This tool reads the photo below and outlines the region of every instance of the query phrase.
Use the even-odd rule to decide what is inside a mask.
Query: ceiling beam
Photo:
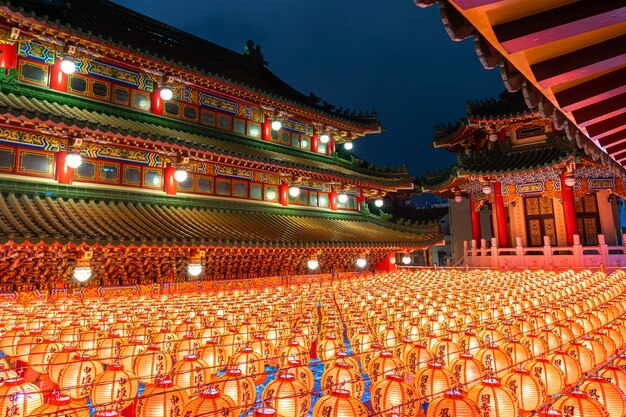
[[[617,132],[626,130],[626,113],[625,113],[588,126],[586,128],[587,133],[590,138],[595,139],[599,139],[601,138]]]
[[[514,53],[550,43],[602,28],[617,24],[626,21],[626,3],[622,0],[604,0],[600,1],[579,1],[507,22],[493,26],[494,33],[500,43],[508,53]]]
[[[604,147],[608,155],[612,156],[618,153],[626,150],[626,132],[624,132],[620,135],[618,135],[613,138],[613,142],[610,142],[609,147]]]
[[[505,0],[453,0],[453,2],[457,4],[460,8],[465,10],[483,6],[486,6],[502,2]]]
[[[576,122],[579,127],[585,127],[611,118],[626,112],[626,92],[624,93],[579,109],[572,112],[572,114]]]
[[[559,92],[555,92],[555,97],[559,106],[562,110],[572,112],[576,110],[621,94],[626,93],[626,67],[624,67],[588,81]]]
[[[576,80],[580,78],[625,65],[626,63],[626,35],[622,35],[617,37],[559,56],[531,65],[531,69],[538,83],[544,88],[550,88],[560,84]]]

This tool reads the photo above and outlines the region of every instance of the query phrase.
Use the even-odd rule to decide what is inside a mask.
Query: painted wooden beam
[[[460,8],[465,10],[474,8],[478,7],[494,5],[494,4],[503,2],[506,0],[454,0],[452,1],[460,7]]]
[[[560,108],[566,111],[572,112],[576,110],[621,94],[626,93],[626,67],[625,67],[577,85],[562,91],[555,93],[555,97]]]
[[[622,35],[617,37],[553,58],[531,65],[531,69],[538,83],[544,88],[549,88],[587,76],[622,66],[626,64],[626,35]]]
[[[605,120],[586,127],[587,132],[590,138],[597,139],[604,137],[617,132],[626,130],[626,113]]]
[[[613,156],[613,155],[626,150],[626,132],[616,132],[618,133],[603,138],[599,141],[606,151],[607,154]],[[607,145],[602,145],[603,142]]]
[[[580,1],[493,26],[493,30],[498,40],[507,52],[514,53],[578,35],[605,27],[621,23],[626,21],[626,3],[622,0],[594,0],[592,1]]]
[[[624,93],[579,109],[571,112],[579,127],[586,127],[599,122],[612,118],[621,114],[626,113],[626,92]]]

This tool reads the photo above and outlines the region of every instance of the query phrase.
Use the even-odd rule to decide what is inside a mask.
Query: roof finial
[[[245,49],[243,55],[247,56],[256,64],[261,67],[268,65],[268,61],[264,60],[260,45],[255,46],[253,40],[247,40]]]

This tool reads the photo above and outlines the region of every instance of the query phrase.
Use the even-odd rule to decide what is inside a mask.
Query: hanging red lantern
[[[366,417],[368,414],[367,408],[358,400],[350,396],[350,393],[346,390],[332,390],[331,393],[320,398],[315,402],[312,413],[312,417]]]
[[[522,369],[513,369],[502,378],[501,383],[504,386],[509,388],[515,395],[519,408],[522,412],[527,413],[537,409],[546,400],[546,392],[545,387],[541,379],[531,374],[528,370]]]
[[[256,394],[254,380],[252,377],[243,375],[240,369],[228,367],[226,373],[215,381],[215,387],[223,393],[234,400],[235,404],[239,409],[235,411],[235,415],[238,415],[247,413],[253,405],[256,399]]]
[[[279,367],[285,367],[289,359],[296,359],[300,361],[303,365],[308,365],[310,361],[310,355],[306,348],[302,347],[299,342],[294,340],[290,340],[287,346],[282,349],[279,355]]]
[[[306,417],[311,405],[311,395],[304,384],[297,380],[296,376],[292,373],[283,371],[278,373],[276,379],[268,384],[263,391],[262,396],[263,404],[271,406],[280,415],[286,417]]]
[[[163,416],[182,417],[184,408],[189,402],[187,391],[175,385],[171,379],[166,378],[158,381],[154,384],[147,385],[142,395],[138,397],[137,402],[136,413],[137,417],[150,417]]]
[[[508,417],[517,416],[519,412],[517,401],[513,392],[508,388],[501,385],[499,380],[492,378],[485,379],[478,385],[473,386],[468,393],[468,397],[478,405],[482,416],[487,417]]]
[[[402,415],[408,417],[416,417],[420,410],[417,393],[414,387],[406,382],[403,377],[396,375],[388,375],[384,379],[376,383],[370,388],[371,402],[375,412],[380,413],[388,410],[392,410],[396,407],[401,406]]]
[[[223,347],[214,338],[206,341],[205,345],[199,349],[198,356],[208,364],[211,376],[210,380],[213,381],[218,373],[226,366],[226,353]]]
[[[70,363],[61,370],[58,379],[58,384],[60,388],[74,399],[83,399],[91,394],[92,387],[96,379],[104,370],[102,364],[93,357],[86,355],[75,355]]]
[[[470,354],[461,354],[459,358],[452,363],[448,368],[454,375],[459,382],[461,384],[469,389],[473,385],[479,384],[482,379],[486,374],[487,370],[483,363],[475,358]]]
[[[133,373],[124,369],[122,365],[114,363],[107,365],[107,369],[103,372],[96,376],[90,396],[92,404],[99,409],[120,411],[131,405],[138,393],[138,383],[137,379]]]
[[[250,347],[247,346],[243,348],[231,358],[231,365],[241,370],[243,375],[251,376],[254,380],[256,385],[261,385],[267,380],[267,374],[264,369],[264,362],[260,356]]]
[[[584,392],[577,389],[562,396],[553,403],[553,408],[565,416],[594,417],[610,417],[609,414],[600,402],[595,399],[590,397]]]
[[[626,393],[626,371],[621,370],[619,367],[613,365],[609,365],[602,368],[598,374],[599,377],[603,377],[609,382],[615,385],[619,388]]]
[[[28,357],[27,361],[33,370],[42,374],[46,374],[49,368],[51,359],[54,354],[61,351],[63,347],[60,343],[45,339],[43,341],[33,346]]]
[[[338,389],[348,390],[353,397],[360,400],[364,392],[365,388],[364,382],[359,372],[351,368],[351,366],[344,362],[337,362],[333,368],[324,371],[320,382],[321,388],[326,395],[329,395],[331,390]]]
[[[599,401],[604,407],[611,417],[622,417],[626,416],[626,395],[617,386],[608,382],[605,378],[593,376],[583,382],[579,390],[586,392],[590,397]]]
[[[33,411],[43,405],[43,395],[37,386],[27,382],[22,378],[17,378],[7,379],[0,387],[0,410],[4,410],[5,416],[18,417],[26,417],[32,415]]]
[[[399,370],[404,374],[404,364],[399,359],[395,358],[390,351],[382,351],[376,358],[369,362],[368,369],[368,376],[373,383],[383,380],[386,374],[392,374]]]
[[[415,385],[417,389],[419,397],[420,397],[427,401],[429,397],[443,392],[450,389],[458,383],[457,378],[440,363],[430,363],[427,367],[418,371],[415,377]]]
[[[294,374],[298,380],[304,384],[308,391],[313,390],[314,384],[314,378],[313,374],[311,370],[308,366],[303,365],[299,360],[295,359],[290,359],[285,367],[281,368],[289,372]]]
[[[48,397],[45,403],[33,410],[31,416],[67,417],[89,417],[90,415],[89,409],[83,404],[77,401],[73,401],[69,396],[60,395],[58,396],[52,396]]]
[[[220,392],[220,390],[215,388],[211,388],[200,392],[199,396],[188,403],[184,408],[182,416],[224,417],[238,417],[236,403],[228,396]]]
[[[560,392],[565,385],[565,378],[561,370],[547,359],[543,358],[538,358],[527,363],[524,367],[526,369],[533,375],[542,381],[546,389],[547,395],[550,396]]]
[[[176,385],[181,387],[186,390],[189,397],[193,397],[199,394],[202,389],[210,380],[210,371],[207,363],[198,358],[196,355],[186,355],[183,360],[174,364],[171,371],[172,382]]]
[[[433,399],[428,406],[426,417],[439,417],[446,416],[446,414],[451,417],[480,417],[481,415],[477,404],[473,401],[462,394],[461,391],[453,390],[447,390],[440,396]]]
[[[172,369],[172,362],[171,357],[160,350],[158,346],[149,346],[146,350],[140,353],[133,362],[133,372],[142,383],[146,384],[150,383],[154,384],[157,378],[163,379]]]
[[[582,368],[578,360],[562,350],[558,350],[553,354],[548,356],[548,358],[552,364],[556,366],[560,369],[564,376],[566,386],[567,385],[571,385],[575,383],[583,376]]]

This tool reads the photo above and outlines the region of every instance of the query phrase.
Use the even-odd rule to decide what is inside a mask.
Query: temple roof
[[[114,46],[148,56],[156,60],[222,78],[240,85],[272,96],[276,96],[331,114],[336,117],[365,126],[379,126],[375,114],[360,115],[332,112],[332,107],[318,105],[319,98],[302,94],[279,78],[266,68],[261,54],[254,47],[252,53],[247,55],[233,51],[138,13],[107,0],[29,0],[9,1],[1,0],[0,4],[18,11],[27,18],[32,18],[49,26],[80,35],[104,44]]]
[[[496,120],[509,119],[531,115],[535,112],[527,107],[524,99],[522,91],[515,92],[511,93],[507,91],[503,91],[499,95],[497,100],[493,98],[488,98],[483,100],[471,101],[467,102],[467,120]]]
[[[306,170],[341,178],[356,179],[377,185],[405,187],[412,183],[407,171],[388,172],[375,168],[356,158],[351,162],[335,158],[330,158],[291,148],[226,133],[213,129],[181,121],[159,117],[131,109],[120,109],[115,106],[78,97],[63,95],[37,87],[0,82],[0,114],[9,115],[55,124],[62,123],[69,127],[92,132],[109,133],[150,140],[156,143],[176,145],[279,167]]]
[[[308,245],[324,246],[353,245],[368,247],[392,246],[411,247],[426,245],[439,237],[438,229],[432,225],[421,229],[386,225],[361,215],[335,215],[304,210],[299,211],[274,209],[252,204],[212,206],[208,203],[183,205],[177,200],[172,200],[168,203],[152,203],[148,200],[144,201],[80,197],[56,196],[49,193],[32,193],[26,194],[2,193],[0,199],[0,243],[13,242],[74,244],[129,245],[201,246],[236,245],[256,247],[264,245],[273,245],[289,247]]]

